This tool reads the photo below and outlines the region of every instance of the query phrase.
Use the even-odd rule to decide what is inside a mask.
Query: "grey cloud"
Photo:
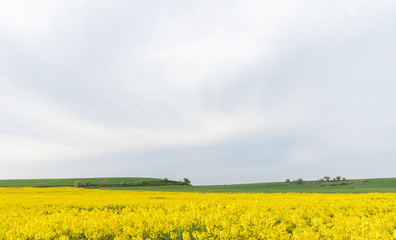
[[[178,178],[188,175],[198,184],[268,181],[297,177],[316,178],[322,175],[340,174],[353,177],[389,176],[389,170],[374,167],[376,162],[391,165],[394,157],[393,144],[396,137],[393,133],[395,116],[393,112],[395,70],[392,64],[395,59],[394,2],[363,3],[359,1],[322,3],[305,1],[297,6],[275,2],[186,2],[158,3],[144,1],[118,2],[91,1],[56,3],[44,5],[26,4],[27,10],[7,2],[0,19],[0,143],[0,162],[8,167],[5,177],[40,177],[100,175],[124,176],[128,175],[163,176]],[[34,151],[35,159],[27,160],[28,151]]]

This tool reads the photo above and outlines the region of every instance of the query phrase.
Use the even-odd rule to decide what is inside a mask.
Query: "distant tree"
[[[341,179],[341,176],[337,176],[336,179],[338,181],[342,180]]]
[[[302,184],[303,183],[303,179],[301,178],[297,180],[298,185],[299,184]]]
[[[91,181],[87,181],[85,185],[86,187],[90,187],[94,185],[93,184]]]
[[[333,178],[334,183],[336,180],[336,178]]]
[[[189,185],[191,184],[190,180],[187,178],[183,178],[183,180],[184,184]]]
[[[318,180],[320,181],[318,182],[324,182],[324,179],[322,178]]]
[[[103,180],[100,184],[101,187],[105,187],[109,185],[109,180],[105,179],[106,180]]]
[[[290,179],[286,179],[286,183],[290,183]]]
[[[124,181],[121,181],[120,186],[123,187],[126,185]]]
[[[79,188],[83,187],[83,185],[81,181],[75,181],[74,183],[74,187]]]
[[[344,177],[343,176],[342,181],[346,181],[346,178]]]
[[[164,182],[169,182],[168,178],[164,178]]]
[[[330,181],[330,177],[328,176],[324,176],[324,178],[328,183]]]

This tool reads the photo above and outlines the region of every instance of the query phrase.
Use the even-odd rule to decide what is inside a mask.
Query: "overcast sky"
[[[289,178],[317,179],[326,175],[350,178],[395,177],[396,161],[396,1],[175,1],[91,1],[69,0],[65,1],[3,1],[0,5],[0,178],[97,177],[123,176],[164,177],[177,180],[187,176],[194,185],[279,181]]]

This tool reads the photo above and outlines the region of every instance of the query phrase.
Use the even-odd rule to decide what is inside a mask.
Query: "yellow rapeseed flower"
[[[369,193],[365,194],[308,194],[292,193],[264,194],[232,193],[188,193],[123,191],[65,188],[0,188],[0,239],[161,239],[331,239],[396,239],[396,194]]]

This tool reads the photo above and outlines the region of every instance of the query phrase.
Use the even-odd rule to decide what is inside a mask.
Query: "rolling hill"
[[[236,192],[267,193],[284,193],[288,192],[307,193],[357,193],[380,192],[396,192],[396,178],[357,179],[342,181],[332,181],[326,182],[310,181],[306,181],[300,184],[291,182],[291,183],[282,182],[260,183],[243,184],[221,185],[196,186],[184,185],[177,181],[170,181],[164,182],[164,179],[156,178],[150,178],[128,177],[121,178],[76,178],[54,179],[28,179],[0,180],[0,187],[73,187],[75,181],[80,181],[84,183],[91,181],[95,187],[100,187],[100,189],[125,190],[162,191],[187,192]],[[106,186],[101,186],[101,183],[107,179],[108,183]],[[124,181],[124,186],[119,185]],[[143,182],[145,184],[137,184]]]

